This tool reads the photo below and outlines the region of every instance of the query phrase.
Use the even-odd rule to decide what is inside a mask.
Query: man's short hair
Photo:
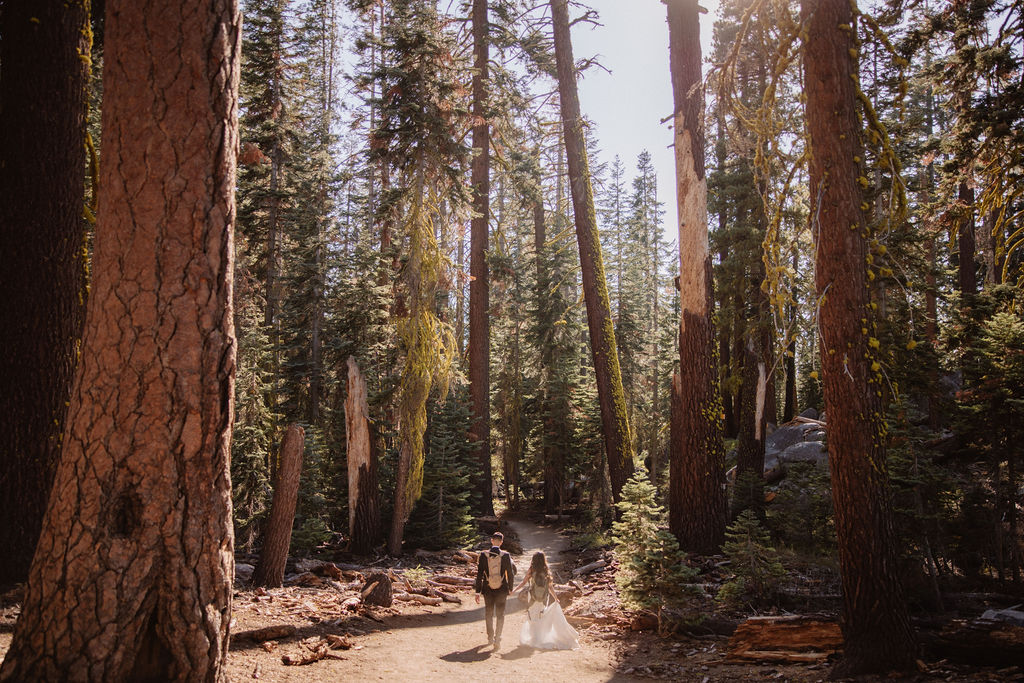
[[[503,535],[500,531],[496,531],[491,534],[490,538],[493,539],[498,539],[503,540]]]

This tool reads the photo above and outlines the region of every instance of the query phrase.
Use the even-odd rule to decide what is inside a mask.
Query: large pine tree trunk
[[[474,214],[471,221],[469,321],[469,378],[473,420],[470,431],[470,441],[481,442],[476,451],[479,464],[480,499],[478,514],[493,515],[491,454],[490,449],[489,372],[490,345],[489,324],[489,277],[487,260],[489,217],[490,168],[488,108],[488,92],[489,30],[487,0],[473,0],[472,17],[474,42],[475,68],[472,83],[472,110],[473,116],[472,145],[475,151],[471,172]]]
[[[674,134],[679,226],[681,319],[679,337],[681,386],[685,388],[680,409],[681,427],[679,437],[683,440],[672,463],[669,509],[670,527],[684,550],[696,552],[714,552],[724,539],[726,511],[722,409],[712,316],[713,310],[711,261],[708,243],[706,197],[707,189],[704,168],[703,97],[701,86],[701,53],[699,31],[698,5],[696,0],[667,0],[670,43],[670,66],[674,98]]]
[[[972,296],[977,293],[977,278],[976,245],[974,210],[974,190],[965,181],[961,181],[958,190],[958,198],[965,213],[959,223],[958,238],[958,284],[962,296],[967,297]]]
[[[106,16],[102,170],[92,283],[80,362],[72,392],[60,461],[14,639],[0,672],[0,680],[160,680],[223,681],[231,606],[233,563],[229,462],[235,356],[231,304],[240,17],[231,0],[183,0],[174,3],[137,0],[109,0]]]
[[[614,499],[618,502],[621,489],[633,472],[632,445],[602,256],[591,180],[586,153],[586,144],[576,82],[576,71],[573,57],[566,0],[551,0],[551,6],[559,90],[575,224],[580,256],[584,294],[605,444]]]
[[[349,530],[352,552],[368,554],[379,539],[380,532],[380,517],[376,459],[374,455],[368,415],[366,383],[354,358],[350,357],[348,361],[348,395],[345,401],[346,439],[346,452],[348,472]]]
[[[287,429],[280,445],[279,464],[274,481],[271,509],[258,563],[253,574],[252,582],[254,586],[277,587],[282,586],[294,520],[301,475],[305,432],[298,424],[290,424]]]
[[[835,673],[850,675],[911,667],[916,651],[898,575],[888,489],[881,407],[882,376],[871,367],[874,357],[868,334],[862,333],[862,318],[871,319],[866,278],[867,230],[859,184],[860,129],[856,109],[854,44],[850,32],[841,27],[854,24],[849,0],[803,0],[802,15],[809,25],[804,50],[806,117],[812,153],[809,196],[821,198],[812,213],[818,217],[812,227],[816,242],[816,289],[821,304],[819,316],[825,405],[829,424],[829,451],[844,606],[844,655]]]
[[[0,565],[0,584],[25,580],[38,538],[59,454],[61,436],[84,315],[86,260],[83,208],[85,154],[84,139],[88,63],[80,57],[90,53],[88,2],[13,0],[5,3],[0,16],[0,64],[0,151],[0,315],[0,412],[6,424],[0,432],[0,546],[4,558]]]

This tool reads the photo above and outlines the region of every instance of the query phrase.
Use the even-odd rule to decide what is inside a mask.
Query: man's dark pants
[[[484,599],[487,635],[489,639],[495,637],[500,639],[502,632],[506,602],[508,595],[507,589],[503,586],[497,589],[492,589],[488,586],[485,586],[482,591]],[[493,623],[496,612],[496,629]]]

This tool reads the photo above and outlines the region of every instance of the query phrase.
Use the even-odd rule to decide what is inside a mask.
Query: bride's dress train
[[[520,644],[540,649],[578,649],[578,632],[567,622],[558,601],[554,601],[545,608],[543,604],[536,602],[531,604],[528,609],[528,618],[521,628],[520,637]]]

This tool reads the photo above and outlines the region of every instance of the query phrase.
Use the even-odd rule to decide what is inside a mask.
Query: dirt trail
[[[539,681],[633,681],[638,679],[615,672],[610,644],[581,634],[579,651],[542,651],[518,645],[518,635],[526,614],[517,600],[509,599],[502,644],[497,653],[486,643],[483,603],[476,605],[471,593],[462,593],[464,604],[423,607],[421,611],[386,617],[383,631],[357,637],[362,650],[344,652],[345,661],[322,661],[305,667],[282,667],[279,653],[265,653],[256,648],[233,652],[229,658],[230,681],[251,681],[255,670],[262,681],[451,681],[458,680]],[[514,558],[517,566],[517,582],[523,577],[531,557],[538,550],[544,551],[557,578],[565,581],[567,572],[560,571],[560,552],[568,546],[565,539],[555,531],[523,520],[514,520],[507,523],[520,537],[524,553]]]

